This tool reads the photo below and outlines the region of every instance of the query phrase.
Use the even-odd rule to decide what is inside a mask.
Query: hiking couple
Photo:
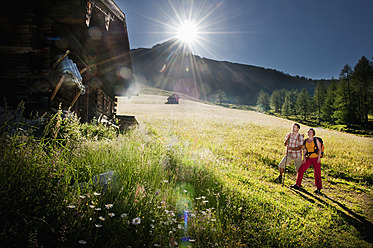
[[[303,176],[306,170],[312,165],[313,165],[315,181],[316,188],[315,193],[320,193],[322,188],[321,175],[321,154],[322,150],[320,141],[314,138],[316,133],[312,127],[307,131],[308,137],[305,141],[303,135],[299,133],[300,126],[297,122],[292,125],[292,132],[287,134],[285,137],[284,145],[286,146],[286,151],[285,155],[279,164],[279,174],[278,180],[282,183],[285,168],[290,162],[294,160],[295,167],[295,171],[297,174],[297,179],[295,184],[291,188],[299,190],[301,187]],[[302,150],[303,152],[303,161],[302,158]]]

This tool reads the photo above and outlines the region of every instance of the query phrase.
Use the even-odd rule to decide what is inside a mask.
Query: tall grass
[[[281,142],[286,132],[277,119],[268,120],[264,116],[236,110],[221,113],[212,106],[192,105],[168,108],[162,112],[140,109],[138,115],[142,126],[124,134],[118,134],[115,130],[95,123],[81,125],[75,115],[60,112],[43,125],[43,132],[26,132],[4,127],[1,135],[0,200],[0,243],[8,247],[239,247],[371,247],[372,245],[362,232],[333,205],[324,200],[288,189],[272,181],[277,175],[277,164],[283,153]],[[352,142],[337,133],[320,132],[328,141],[329,152],[323,161],[325,173],[323,180],[337,184],[342,180],[356,188],[367,191],[371,189],[370,181],[372,160],[365,145],[351,137]],[[239,116],[246,114],[257,121],[248,123]],[[352,143],[356,145],[349,154],[343,148]],[[290,165],[287,183],[295,178]],[[339,149],[339,140],[344,144]]]

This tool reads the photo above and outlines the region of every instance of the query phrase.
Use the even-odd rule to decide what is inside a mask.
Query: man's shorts
[[[291,161],[295,160],[294,161],[295,167],[295,172],[297,173],[299,169],[302,164],[302,159],[301,157],[297,158],[293,158],[291,154],[292,153],[288,153],[287,155],[283,157],[283,158],[279,164],[279,168],[285,169],[285,161],[287,166]]]

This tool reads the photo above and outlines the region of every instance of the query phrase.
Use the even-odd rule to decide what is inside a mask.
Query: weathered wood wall
[[[93,1],[79,0],[50,1],[46,0],[37,0],[24,4],[16,3],[6,9],[1,9],[0,30],[2,37],[0,44],[0,105],[4,106],[4,97],[10,106],[16,106],[22,99],[27,107],[26,115],[36,111],[40,113],[57,109],[61,103],[64,110],[69,108],[74,99],[80,91],[77,86],[70,82],[64,82],[51,102],[51,95],[61,77],[58,65],[54,67],[56,60],[68,51],[68,58],[73,60],[81,73],[86,90],[85,94],[79,96],[72,108],[85,122],[95,117],[113,118],[115,95],[128,88],[133,78],[132,62],[125,18],[123,12],[110,0],[97,0],[92,5]],[[87,10],[90,5],[93,6],[89,26],[87,26]],[[106,20],[110,20],[108,28],[106,24]]]

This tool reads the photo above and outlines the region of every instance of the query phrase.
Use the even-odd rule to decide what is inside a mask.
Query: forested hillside
[[[350,128],[359,126],[364,129],[372,129],[372,124],[369,117],[373,112],[373,62],[363,56],[352,69],[347,63],[341,70],[339,79],[334,79],[329,82],[325,81],[319,81],[312,95],[305,88],[300,91],[294,89],[290,90],[282,89],[276,89],[270,94],[263,90],[259,93],[257,101],[258,106],[262,111],[275,113],[286,117],[301,118],[303,121],[313,119],[319,126],[321,122],[328,125],[343,125]]]

